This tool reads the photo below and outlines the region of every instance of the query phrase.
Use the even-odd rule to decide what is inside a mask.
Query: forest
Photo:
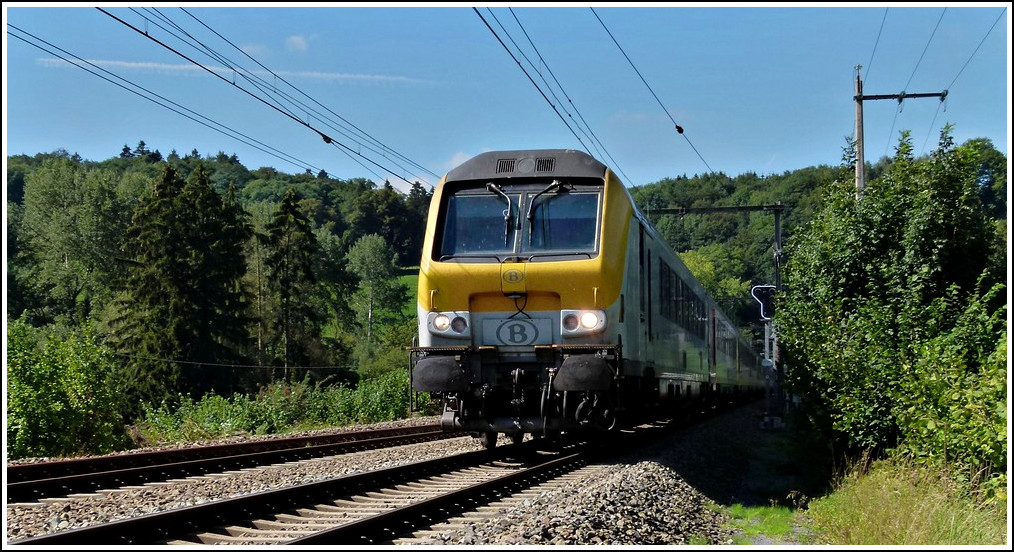
[[[234,154],[162,154],[141,141],[102,161],[90,161],[64,151],[7,157],[7,333],[8,451],[19,435],[40,435],[41,404],[65,404],[50,415],[52,425],[71,409],[119,427],[152,412],[153,406],[178,407],[208,395],[253,397],[275,382],[309,382],[316,387],[352,388],[405,370],[415,328],[414,281],[432,189],[414,182],[408,193],[364,178],[338,179],[323,173],[286,174],[269,167],[247,169]],[[904,132],[895,155],[867,165],[868,196],[861,203],[853,186],[854,144],[845,143],[840,165],[808,167],[779,174],[687,174],[629,188],[633,198],[711,294],[759,347],[763,333],[760,307],[750,293],[752,286],[786,280],[775,302],[785,346],[784,361],[800,369],[786,381],[811,404],[810,422],[848,446],[890,447],[910,436],[932,438],[911,428],[928,420],[901,398],[915,389],[928,393],[926,380],[909,381],[895,371],[921,354],[924,364],[933,360],[921,346],[968,357],[965,372],[983,376],[1003,334],[995,322],[1007,303],[997,299],[1006,280],[1006,157],[984,138],[953,145],[946,130],[936,151],[916,158]],[[871,376],[860,383],[847,374],[873,350],[858,323],[874,322],[881,339],[880,384]],[[652,215],[656,209],[777,205],[783,206],[776,243],[776,218],[764,210]],[[964,415],[935,395],[937,422]],[[974,353],[953,344],[954,330],[975,341]],[[818,354],[837,336],[844,359]],[[929,323],[934,331],[909,331],[907,343],[895,331]],[[871,389],[879,391],[873,404],[856,399]],[[995,461],[995,448],[979,452],[978,461]],[[992,436],[994,418],[976,427]]]

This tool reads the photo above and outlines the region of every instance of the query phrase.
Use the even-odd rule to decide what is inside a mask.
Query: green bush
[[[824,207],[805,230],[795,237],[785,272],[785,288],[778,296],[777,330],[786,358],[785,387],[799,399],[800,408],[840,451],[885,453],[893,450],[960,468],[981,483],[1006,475],[1006,334],[1003,324],[1006,307],[998,259],[1005,259],[996,226],[981,200],[980,161],[974,147],[954,147],[947,130],[941,133],[940,147],[927,158],[914,159],[906,132],[889,169],[859,195],[850,182],[838,182],[829,188]]]
[[[972,300],[960,315],[953,329],[921,344],[905,383],[905,392],[901,394],[898,417],[904,434],[904,451],[917,458],[934,458],[955,465],[971,478],[991,477],[1005,471],[1007,454],[1007,332],[1003,329],[1005,309],[990,314],[986,307],[991,295],[1002,292],[1003,286],[996,286],[992,293],[979,300]]]
[[[180,397],[180,408],[145,406],[135,431],[145,443],[180,442],[224,437],[241,434],[258,435],[290,432],[299,429],[309,429],[372,423],[402,419],[409,414],[409,396],[407,376],[404,372],[390,371],[377,377],[361,381],[355,389],[338,386],[318,388],[307,382],[289,384],[281,383],[272,384],[253,397],[237,394],[229,398],[208,394],[197,402],[188,397]]]
[[[7,453],[9,458],[36,456],[69,456],[77,454],[103,454],[122,448],[129,443],[121,415],[124,394],[117,378],[117,365],[111,352],[97,344],[91,335],[83,331],[75,331],[62,340],[50,335],[40,345],[33,329],[22,321],[13,321],[7,327],[7,402],[6,409]]]

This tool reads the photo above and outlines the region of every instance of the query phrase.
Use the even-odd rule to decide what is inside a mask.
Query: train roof
[[[445,180],[450,181],[474,180],[491,178],[532,177],[588,177],[603,178],[607,169],[605,165],[585,152],[571,149],[537,149],[533,150],[511,150],[486,152],[475,156],[447,173]]]

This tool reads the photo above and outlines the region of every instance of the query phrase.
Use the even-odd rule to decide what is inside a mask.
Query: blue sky
[[[143,141],[150,150],[235,154],[248,169],[270,166],[287,173],[324,170],[333,177],[387,180],[402,190],[416,179],[430,187],[459,162],[484,151],[499,149],[569,148],[585,150],[614,167],[629,187],[672,177],[710,172],[776,174],[809,166],[839,164],[846,139],[854,134],[856,66],[861,65],[864,95],[948,93],[945,103],[934,97],[863,102],[866,160],[892,154],[901,130],[910,130],[916,154],[931,152],[944,123],[952,123],[956,142],[984,136],[1006,155],[1010,136],[1010,3],[842,4],[582,4],[359,4],[183,4],[106,4],[103,8],[66,4],[39,4],[4,3],[4,144],[6,156],[65,150],[99,162]]]

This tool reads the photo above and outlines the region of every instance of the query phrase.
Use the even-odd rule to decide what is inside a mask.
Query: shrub
[[[76,330],[63,340],[50,335],[40,345],[35,338],[33,328],[20,321],[9,323],[7,330],[7,403],[6,407],[7,453],[10,458],[33,456],[68,456],[78,454],[101,454],[117,450],[129,443],[121,415],[124,393],[117,377],[118,371],[112,352],[98,345],[92,335],[83,330]]]
[[[339,386],[318,388],[306,382],[289,384],[279,383],[267,387],[253,397],[237,394],[230,398],[209,394],[197,402],[189,397],[180,397],[178,409],[172,409],[165,404],[159,407],[144,405],[142,417],[135,430],[140,440],[157,443],[203,440],[240,434],[264,434],[283,433],[298,429],[309,429],[371,423],[401,419],[407,416],[409,411],[409,395],[407,377],[403,372],[391,371],[374,378],[362,381],[355,389]]]

